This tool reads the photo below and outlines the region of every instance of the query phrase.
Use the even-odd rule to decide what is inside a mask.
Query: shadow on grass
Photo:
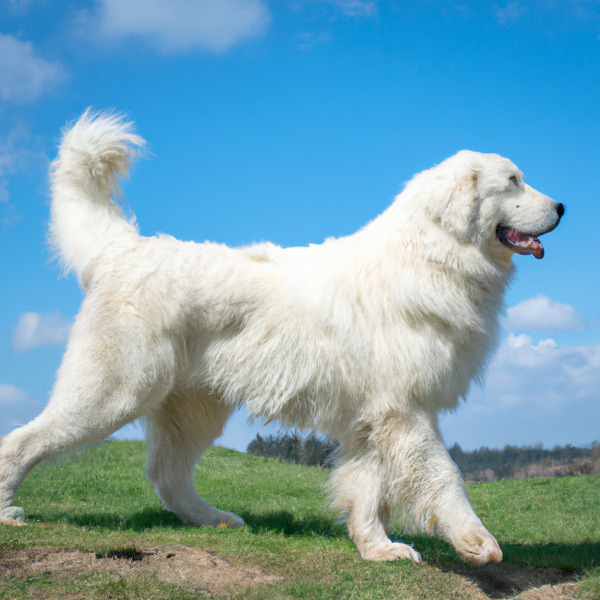
[[[491,598],[509,598],[528,590],[546,585],[555,585],[574,581],[584,572],[600,565],[600,543],[585,542],[578,544],[561,544],[557,543],[537,544],[523,544],[511,543],[501,544],[504,555],[503,563],[485,565],[484,567],[471,567],[457,558],[449,562],[443,561],[429,561],[443,571],[456,573],[473,581]]]
[[[138,532],[155,528],[182,528],[187,527],[173,514],[159,507],[143,509],[134,513],[121,514],[110,512],[93,512],[71,513],[64,511],[53,511],[43,515],[33,514],[28,515],[28,522],[62,523],[89,528],[103,528],[123,530],[130,530]],[[258,533],[271,532],[288,536],[313,537],[338,537],[344,534],[346,527],[342,524],[336,524],[332,519],[314,514],[295,514],[289,511],[279,511],[267,513],[252,513],[243,511],[241,515],[251,532]]]
[[[552,568],[572,572],[600,567],[600,542],[583,542],[579,544],[543,543],[501,543],[504,556],[503,564],[511,564],[522,567]],[[42,515],[28,514],[28,522],[64,523],[82,527],[142,531],[157,528],[184,528],[188,527],[173,514],[161,507],[156,506],[125,514],[112,512],[86,512],[78,513],[54,511]],[[347,535],[346,525],[319,513],[297,513],[289,511],[275,511],[263,513],[239,511],[251,532],[258,534],[268,532],[280,534],[289,537],[308,537],[339,538]],[[401,534],[402,541],[413,544],[426,561],[434,564],[463,563],[451,546],[443,540],[426,536]],[[392,535],[393,540],[400,539]]]
[[[318,514],[303,513],[295,514],[289,511],[277,511],[266,513],[256,513],[244,512],[241,516],[253,532],[259,533],[268,531],[291,537],[310,537],[337,538],[345,534],[345,525]]]
[[[139,511],[124,515],[111,512],[99,512],[75,513],[56,511],[43,516],[34,514],[28,516],[28,522],[42,521],[46,523],[61,523],[90,528],[103,528],[134,531],[139,532],[155,528],[181,528],[186,527],[176,516],[160,507],[143,509]]]
[[[436,565],[441,571],[454,573],[470,580],[478,586],[489,598],[498,599],[511,598],[526,591],[548,585],[554,585],[574,581],[577,573],[554,568],[544,568],[529,566],[523,566],[506,563],[492,564],[481,567],[471,567],[463,563],[441,563]],[[541,598],[547,596],[536,595],[535,598]],[[548,597],[557,597],[553,595]]]

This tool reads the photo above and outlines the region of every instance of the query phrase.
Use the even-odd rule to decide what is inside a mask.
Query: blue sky
[[[545,259],[517,256],[518,274],[507,295],[502,342],[489,367],[485,388],[474,388],[464,406],[440,420],[447,443],[472,448],[510,444],[587,444],[600,439],[600,298],[598,212],[600,193],[600,0],[477,1],[270,0],[127,0],[6,0],[0,3],[0,271],[3,281],[0,305],[0,436],[36,415],[46,403],[81,296],[74,278],[62,279],[45,246],[45,226],[48,216],[46,172],[62,127],[89,107],[126,112],[149,143],[150,154],[136,165],[124,191],[145,236],[162,231],[184,239],[211,240],[238,245],[266,239],[287,247],[351,233],[381,212],[412,175],[465,148],[500,153],[512,159],[525,173],[527,182],[568,207],[562,226],[544,238]],[[247,425],[244,412],[235,415],[219,443],[243,450],[260,427]],[[129,427],[120,437],[143,436],[140,428]]]

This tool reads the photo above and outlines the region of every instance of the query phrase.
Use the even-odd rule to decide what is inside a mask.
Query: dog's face
[[[544,247],[537,237],[550,231],[556,227],[564,213],[563,205],[538,192],[523,182],[523,174],[511,161],[498,155],[463,151],[439,165],[448,183],[447,199],[439,205],[442,210],[437,216],[440,223],[462,241],[475,244],[487,255],[508,259],[514,253],[526,255],[531,254],[540,260],[544,255]]]
[[[539,260],[544,256],[544,247],[537,237],[550,231],[556,227],[564,213],[563,205],[542,194],[523,182],[523,175],[512,162],[496,155],[484,155],[479,169],[477,186],[480,215],[480,221],[488,237],[493,233],[496,241],[511,252],[525,255],[532,254]]]

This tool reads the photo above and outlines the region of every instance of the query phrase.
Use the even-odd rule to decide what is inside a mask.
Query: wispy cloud
[[[35,0],[8,0],[8,2],[13,8],[20,9],[24,9],[30,6]]]
[[[0,436],[5,435],[17,427],[22,425],[28,422],[40,413],[44,404],[37,399],[30,396],[25,390],[10,384],[0,383]]]
[[[511,2],[505,6],[497,9],[495,14],[497,22],[501,25],[508,26],[519,20],[528,14],[529,10],[527,7],[520,2]]]
[[[27,392],[19,388],[9,384],[0,384],[0,406],[24,404],[29,398]]]
[[[543,28],[552,31],[558,28],[570,30],[591,29],[598,31],[600,15],[600,3],[595,0],[586,1],[576,0],[562,0],[558,2],[554,0],[513,0],[501,5],[490,5],[497,23],[505,27],[513,26],[524,21],[530,26]],[[471,3],[473,7],[476,3]]]
[[[22,126],[15,126],[7,133],[0,136],[0,177],[17,172],[29,165],[34,160],[39,159],[42,154],[39,150],[39,144],[32,138],[29,128]]]
[[[60,63],[49,61],[37,54],[32,43],[27,41],[22,41],[13,36],[0,33],[0,99],[17,104],[23,104],[35,100],[50,88],[66,78],[66,72]]]
[[[5,229],[13,225],[18,222],[20,217],[18,216],[15,204],[10,201],[10,193],[8,190],[8,182],[5,180],[0,180],[0,228]]]
[[[204,0],[200,2],[190,2],[186,0],[129,0],[125,3],[121,0],[100,0],[100,6],[87,19],[87,29],[104,38],[123,39],[133,37],[141,38],[164,53],[173,54],[197,49],[201,49],[217,52],[223,52],[248,39],[262,36],[267,29],[271,19],[270,11],[262,0]]]
[[[16,207],[11,200],[7,177],[25,169],[34,164],[46,163],[48,159],[40,148],[40,140],[32,136],[28,128],[21,126],[16,126],[11,130],[0,137],[0,227],[5,228],[11,226],[19,220]]]
[[[352,17],[373,17],[378,11],[378,3],[373,0],[327,0],[331,2],[347,16]]]
[[[582,331],[584,327],[584,319],[572,306],[556,302],[544,295],[539,295],[535,297],[522,302],[507,310],[507,316],[504,322],[505,327],[511,331],[549,332],[570,331]]]
[[[7,104],[22,105],[34,101],[66,78],[66,71],[59,62],[51,62],[40,56],[31,42],[21,40],[14,36],[0,33],[0,100]],[[39,140],[33,139],[28,128],[18,125],[0,135],[0,229],[5,229],[19,221],[16,205],[11,201],[8,177],[36,162],[41,162],[46,160],[39,148]],[[14,9],[25,10],[27,3],[13,1],[12,5]]]
[[[49,314],[40,314],[33,312],[26,312],[20,317],[13,333],[12,341],[13,347],[17,352],[24,352],[37,347],[41,347],[53,345],[62,345],[67,341],[72,325],[71,321],[65,321],[57,311]]]
[[[319,13],[327,12],[354,18],[372,17],[379,13],[379,0],[291,0],[289,5],[292,10],[299,11],[314,9]]]
[[[296,37],[298,50],[309,51],[317,47],[331,43],[335,37],[331,26],[345,19],[367,19],[375,17],[379,11],[379,5],[378,0],[293,0],[289,5],[290,9],[296,12],[304,13],[303,23],[319,23],[318,28],[304,30]]]
[[[299,50],[308,51],[320,45],[329,43],[331,40],[331,34],[321,31],[309,32],[311,31],[304,31],[297,37],[297,46]]]

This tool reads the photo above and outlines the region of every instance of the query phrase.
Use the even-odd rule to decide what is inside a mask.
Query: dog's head
[[[534,255],[538,259],[544,257],[544,248],[538,237],[550,231],[556,227],[564,213],[563,205],[538,192],[523,182],[523,174],[511,161],[496,154],[484,154],[468,151],[462,151],[425,173],[429,179],[433,177],[434,194],[429,197],[427,207],[430,217],[461,242],[475,244],[485,254],[507,260],[513,253]]]

